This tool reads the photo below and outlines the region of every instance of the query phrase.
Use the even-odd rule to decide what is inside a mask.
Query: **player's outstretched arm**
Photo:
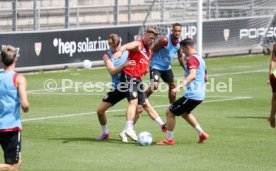
[[[168,38],[165,36],[164,36],[160,38],[154,45],[152,49],[153,52],[157,52],[160,48],[165,48],[168,44]]]
[[[120,48],[119,52],[123,52],[127,50],[130,50],[139,51],[141,47],[141,43],[138,41],[135,41],[128,43],[120,47]]]
[[[30,106],[29,102],[27,98],[27,82],[24,76],[20,75],[19,74],[16,81],[18,90],[21,103],[22,110],[25,112],[28,112]]]
[[[178,58],[178,60],[180,64],[184,71],[185,71],[185,63],[186,65],[185,57],[180,48],[177,52]]]
[[[128,43],[120,47],[119,51],[116,52],[113,56],[115,60],[121,57],[124,51],[129,50],[139,51],[141,46],[141,43],[137,41],[133,41],[133,42]]]
[[[189,74],[183,81],[183,82],[178,85],[173,89],[172,90],[172,91],[174,94],[179,91],[182,87],[184,87],[194,80],[196,76],[196,69],[190,69],[190,73]]]
[[[123,68],[127,66],[134,65],[136,64],[134,60],[126,60],[123,64],[118,67],[114,67],[113,63],[112,62],[110,59],[110,58],[106,53],[103,57],[105,65],[110,74],[114,75],[120,72]]]

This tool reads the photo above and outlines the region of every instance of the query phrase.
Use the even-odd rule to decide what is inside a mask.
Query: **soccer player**
[[[126,114],[127,114],[127,120],[125,126],[123,130],[119,135],[123,142],[126,142],[126,136],[130,137],[132,140],[137,141],[138,139],[133,127],[135,119],[135,115],[138,104],[138,99],[143,104],[145,109],[147,110],[149,109],[154,110],[146,98],[142,81],[142,77],[147,71],[150,58],[152,52],[151,47],[154,42],[156,37],[158,34],[156,30],[152,28],[148,28],[146,32],[143,39],[140,39],[126,44],[121,47],[119,51],[114,54],[114,59],[120,58],[124,51],[128,51],[129,55],[128,54],[128,59],[136,61],[136,65],[132,66],[128,66],[124,68],[121,76],[122,90],[126,92],[127,100],[128,98],[129,103]],[[158,115],[154,120],[161,125],[164,125],[164,123]],[[156,116],[156,114],[158,113],[154,112]]]
[[[102,128],[102,135],[96,138],[97,140],[101,140],[108,139],[110,135],[109,132],[107,125],[107,119],[105,113],[108,109],[120,101],[125,98],[125,93],[122,92],[117,89],[117,87],[120,81],[121,70],[125,67],[130,65],[135,65],[135,61],[133,60],[127,60],[128,53],[126,51],[122,56],[122,57],[116,60],[113,59],[113,55],[120,47],[120,37],[116,34],[110,34],[108,41],[109,46],[110,48],[107,52],[103,57],[104,62],[106,67],[110,74],[112,79],[112,87],[111,91],[109,91],[103,99],[97,110],[97,112],[98,118]]]
[[[157,144],[161,145],[166,144],[171,145],[175,144],[173,133],[176,121],[175,116],[180,116],[184,118],[191,126],[195,128],[198,133],[199,137],[198,143],[201,143],[208,138],[208,134],[204,132],[194,116],[190,112],[205,99],[205,81],[207,80],[206,75],[206,68],[205,63],[202,57],[198,54],[194,48],[194,42],[191,38],[186,38],[180,42],[181,49],[187,58],[187,64],[185,72],[185,78],[182,83],[172,90],[172,93],[176,94],[181,88],[186,86],[186,90],[181,98],[180,98],[169,107],[166,112],[167,116],[167,138],[157,143]]]
[[[107,52],[103,57],[106,67],[110,74],[112,79],[112,87],[111,91],[108,92],[102,101],[97,110],[97,114],[102,130],[102,134],[98,137],[95,139],[100,140],[104,140],[109,138],[110,134],[107,125],[107,119],[105,113],[108,109],[126,97],[125,92],[119,90],[118,88],[120,81],[121,70],[125,67],[129,66],[133,66],[136,64],[134,60],[127,60],[128,54],[127,50],[122,54],[121,58],[120,58],[116,60],[113,58],[113,54],[119,50],[120,46],[120,37],[116,34],[111,34],[108,40],[108,43],[110,48]],[[148,105],[144,105],[144,97],[142,97],[138,99],[138,105],[135,117],[134,122],[136,122],[140,115],[143,109],[144,108],[148,113],[151,118],[152,119],[159,123],[160,119],[161,121],[159,125],[160,125],[163,131],[166,129],[164,125],[164,122],[162,121],[157,113],[149,103],[147,100],[146,103]],[[124,137],[123,142],[128,142],[128,141],[127,137]]]
[[[171,67],[171,62],[173,61],[174,57],[177,53],[179,61],[182,67],[184,68],[184,60],[182,56],[182,53],[180,49],[180,45],[179,42],[181,41],[182,25],[178,23],[176,23],[172,25],[172,30],[171,34],[161,37],[160,40],[155,43],[153,47],[153,57],[151,62],[150,75],[151,83],[153,80],[153,84],[146,90],[146,94],[148,98],[153,92],[153,90],[157,90],[158,88],[160,77],[161,77],[163,81],[167,83],[169,88],[168,94],[169,102],[171,103],[175,102],[176,98],[176,95],[172,93],[172,89],[176,87],[175,83],[174,82],[174,76]]]
[[[270,84],[272,89],[272,94],[271,107],[271,111],[269,116],[268,119],[269,122],[271,127],[274,128],[275,128],[275,124],[276,106],[276,42],[273,46],[271,62],[270,61],[269,73],[269,77],[268,84]]]
[[[25,113],[29,110],[29,103],[27,99],[27,94],[26,90],[27,84],[26,80],[23,75],[18,74],[14,71],[17,60],[17,54],[16,50],[13,46],[7,45],[1,52],[1,60],[4,65],[4,70],[0,71],[0,134],[0,143],[4,152],[4,156],[5,164],[0,164],[0,171],[19,171],[22,162],[21,149],[21,134],[22,126],[20,116],[20,106]]]

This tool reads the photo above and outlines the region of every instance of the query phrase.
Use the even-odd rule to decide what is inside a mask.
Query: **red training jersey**
[[[129,50],[128,60],[135,60],[136,64],[137,65],[132,66],[128,66],[123,69],[124,73],[129,76],[136,78],[140,80],[142,80],[142,77],[143,75],[146,71],[147,70],[150,59],[151,48],[146,48],[142,39],[140,39],[136,41],[139,41],[141,44],[141,48],[139,51]]]

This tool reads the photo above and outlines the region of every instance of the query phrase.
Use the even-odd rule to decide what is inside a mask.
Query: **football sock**
[[[164,123],[160,117],[158,116],[155,120],[155,121],[158,125],[162,126]]]
[[[130,130],[134,130],[133,125],[134,122],[130,120],[128,120],[126,124],[127,124],[127,129]]]
[[[167,131],[167,139],[172,140],[173,138],[173,131]]]
[[[102,126],[102,130],[104,134],[108,134],[109,132],[107,125],[102,125],[101,128]]]
[[[203,131],[200,125],[198,123],[195,127],[196,130],[199,135],[203,132]]]

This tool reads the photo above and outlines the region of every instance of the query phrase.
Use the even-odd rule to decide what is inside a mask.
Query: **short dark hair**
[[[185,47],[190,46],[190,47],[194,48],[195,43],[194,43],[193,39],[189,38],[187,38],[185,39],[180,42],[180,46]]]
[[[174,27],[179,27],[177,26],[181,27],[183,26],[179,23],[175,23],[172,25],[172,29],[174,29]]]
[[[11,66],[9,65],[13,64],[14,60],[17,55],[16,48],[10,45],[7,45],[3,50],[2,48],[1,55],[1,59],[2,63],[6,66]]]

